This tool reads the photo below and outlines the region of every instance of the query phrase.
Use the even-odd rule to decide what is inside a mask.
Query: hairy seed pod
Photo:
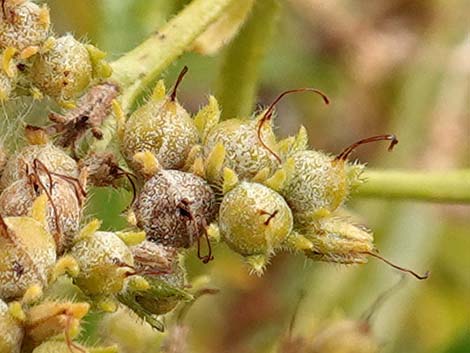
[[[205,180],[191,173],[173,170],[161,170],[145,183],[137,198],[133,208],[138,226],[145,231],[148,240],[167,246],[178,248],[189,248],[197,241],[199,246],[199,240],[201,236],[206,234],[206,228],[215,218],[217,210],[214,193]]]
[[[318,151],[308,150],[298,151],[292,154],[288,162],[292,164],[292,170],[281,192],[294,213],[297,226],[307,225],[313,220],[327,216],[343,204],[354,187],[361,183],[360,177],[365,165],[348,163],[347,158],[352,151],[360,144],[383,140],[392,140],[389,150],[398,142],[394,135],[380,135],[359,141],[345,149],[342,153],[335,157]]]
[[[304,234],[314,245],[313,249],[305,252],[308,257],[315,260],[346,264],[355,264],[366,263],[368,254],[375,251],[372,232],[364,226],[356,225],[349,219],[333,217],[321,219],[315,229],[315,226],[311,227],[311,231]]]
[[[380,350],[380,345],[371,333],[370,328],[368,324],[360,321],[348,320],[343,320],[332,324],[324,328],[315,336],[309,352],[314,353],[378,353]]]
[[[34,201],[43,191],[48,195],[47,212],[47,223],[49,232],[54,235],[57,248],[57,252],[59,255],[71,247],[78,232],[84,198],[85,196],[84,187],[79,180],[67,179],[58,174],[52,174],[46,169],[37,169],[38,165],[43,167],[36,159],[33,163],[33,172],[26,177],[15,182],[5,189],[0,195],[0,213],[4,216],[25,216],[29,214]]]
[[[272,128],[272,118],[276,104],[286,95],[299,92],[310,91],[320,95],[328,105],[329,101],[324,94],[317,90],[312,88],[302,88],[283,92],[271,103],[269,107],[260,114],[251,119],[230,119],[219,123],[211,129],[204,138],[204,154],[205,158],[210,158],[219,145],[223,146],[224,154],[225,158],[220,169],[228,168],[234,171],[240,179],[249,180],[255,177],[258,173],[262,171],[269,175],[276,169],[282,161],[279,155],[279,146]],[[217,175],[209,174],[209,182],[217,184],[220,180],[221,174]]]
[[[23,328],[20,322],[10,314],[8,305],[4,301],[0,299],[0,352],[5,353],[19,353],[21,348],[24,332]]]
[[[46,285],[56,260],[56,249],[54,239],[47,231],[45,227],[46,201],[46,195],[39,197],[33,206],[32,213],[35,218],[29,217],[8,217],[4,218],[0,217],[0,298],[7,300],[22,297],[26,290],[33,285],[38,285],[42,286]]]
[[[79,172],[76,161],[67,155],[64,151],[50,143],[37,145],[30,145],[23,148],[9,159],[6,165],[0,181],[0,190],[3,190],[14,182],[22,178],[26,177],[26,169],[32,170],[33,166],[33,161],[37,159],[51,172],[74,178],[79,178]]]
[[[305,237],[312,242],[313,247],[303,252],[307,257],[313,260],[344,264],[361,264],[367,262],[367,257],[374,257],[384,262],[393,268],[410,274],[420,280],[428,279],[429,273],[421,275],[407,268],[395,264],[380,255],[374,245],[372,232],[364,226],[355,224],[350,220],[346,218],[332,217],[326,217],[314,222],[306,232]]]
[[[264,146],[260,142],[258,135],[258,128],[262,115],[252,120],[231,119],[218,123],[208,134],[204,144],[204,155],[207,159],[214,149],[219,144],[223,145],[225,152],[225,158],[222,168],[227,167],[231,169],[242,179],[251,179],[262,169],[267,168],[270,172],[274,171],[279,164],[274,155]],[[273,151],[277,151],[276,138],[270,124],[263,124],[260,134],[265,144]],[[217,184],[218,180],[209,180],[209,181]]]
[[[123,154],[130,164],[135,166],[133,158],[136,153],[146,151],[152,152],[164,169],[181,169],[184,165],[187,157],[192,147],[199,142],[199,135],[193,120],[190,115],[176,100],[176,90],[180,81],[186,72],[185,68],[180,75],[174,89],[169,95],[165,95],[165,89],[162,82],[157,85],[156,92],[151,100],[134,112],[129,118],[125,125],[121,147]]]
[[[133,260],[131,252],[124,242],[114,233],[110,232],[97,231],[81,237],[72,248],[69,254],[76,259],[80,269],[79,275],[75,278],[75,282],[82,290],[91,295],[108,295],[117,293],[122,289],[125,278],[133,272]]]
[[[92,64],[87,47],[78,41],[71,35],[66,35],[55,40],[47,52],[42,53],[35,58],[31,71],[31,77],[34,84],[44,93],[52,97],[60,102],[71,100],[82,93],[88,86],[92,79]]]
[[[260,272],[271,255],[282,248],[293,228],[293,221],[292,214],[287,204],[279,194],[271,189],[261,184],[248,182],[242,182],[225,195],[220,206],[219,217],[220,232],[224,240],[232,250],[244,256],[259,257],[258,261],[262,261],[259,270],[253,265],[255,271]]]
[[[3,4],[0,22],[0,48],[12,47],[21,52],[21,56],[25,58],[37,52],[39,48],[47,38],[50,24],[49,17],[49,11],[46,5],[40,7],[31,1],[25,1],[3,0],[2,3]]]

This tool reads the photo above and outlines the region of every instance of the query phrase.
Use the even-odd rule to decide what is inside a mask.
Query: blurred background
[[[395,133],[401,142],[390,155],[380,143],[359,149],[355,157],[375,168],[420,169],[437,170],[470,167],[470,0],[382,0],[370,1],[348,0],[287,0],[282,2],[275,28],[260,69],[257,104],[266,106],[283,90],[309,86],[321,89],[331,98],[332,104],[326,108],[318,97],[306,93],[290,96],[278,105],[276,123],[280,137],[296,133],[300,124],[305,125],[309,133],[311,147],[337,153],[353,141],[376,134]],[[219,244],[213,262],[204,266],[189,255],[188,265],[191,278],[205,273],[211,276],[213,286],[222,289],[219,295],[201,298],[188,314],[190,352],[273,352],[277,343],[286,333],[301,292],[305,293],[298,312],[293,334],[309,338],[324,322],[340,318],[359,319],[381,293],[398,281],[399,275],[389,267],[372,259],[368,265],[347,267],[306,261],[302,256],[288,255],[276,256],[264,277],[249,276],[240,258]],[[470,353],[470,207],[381,200],[361,200],[353,197],[347,207],[374,231],[378,248],[389,259],[418,271],[431,270],[431,278],[421,283],[411,278],[374,314],[371,330],[386,352]],[[107,51],[110,58],[116,58],[136,45],[184,6],[185,0],[88,0],[74,1],[50,0],[52,22],[58,33],[71,32]],[[184,64],[191,69],[179,91],[179,100],[189,110],[195,112],[217,88],[224,50],[212,57],[188,52],[163,75],[170,85]],[[159,335],[132,318],[132,328],[122,324],[130,319],[122,312],[104,320],[98,333],[90,334],[91,341],[101,335],[101,339],[121,342],[125,352],[158,352]],[[120,215],[129,196],[119,191],[97,190],[94,195],[90,211],[104,218],[106,228],[119,228],[125,225]],[[123,337],[139,337],[131,346]]]

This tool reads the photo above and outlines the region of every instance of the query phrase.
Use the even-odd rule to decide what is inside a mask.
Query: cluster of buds
[[[2,59],[0,74],[0,100],[3,101],[19,95],[31,95],[36,98],[46,95],[52,98],[62,105],[67,106],[73,105],[74,99],[82,94],[90,84],[97,80],[111,76],[110,67],[103,61],[104,53],[91,45],[85,45],[69,34],[56,38],[50,27],[49,10],[46,5],[40,6],[31,1],[25,0],[2,0],[0,18],[0,52]]]
[[[371,231],[342,216],[341,209],[354,187],[360,184],[364,165],[349,162],[348,157],[355,148],[365,143],[384,140],[391,141],[390,149],[398,142],[393,135],[380,135],[358,141],[336,156],[309,149],[305,129],[301,128],[296,136],[279,141],[273,131],[272,118],[276,103],[287,94],[302,91],[316,92],[329,104],[328,98],[318,90],[309,88],[283,92],[268,108],[253,116],[220,121],[220,110],[214,96],[194,117],[177,101],[177,89],[187,71],[185,66],[170,93],[162,81],[158,82],[151,98],[127,118],[117,103],[122,90],[117,83],[100,81],[111,74],[102,52],[92,46],[82,44],[70,35],[55,38],[49,29],[49,10],[26,0],[3,0],[0,22],[0,100],[5,101],[17,95],[30,93],[37,98],[46,95],[56,100],[64,109],[61,114],[50,112],[48,126],[27,126],[24,134],[29,144],[6,158],[1,150],[0,212],[0,350],[5,353],[28,352],[40,353],[70,351],[89,352],[110,351],[114,348],[89,348],[75,342],[81,320],[90,309],[112,312],[120,305],[126,306],[158,330],[164,329],[160,316],[174,310],[180,302],[192,302],[196,295],[187,282],[184,261],[187,249],[197,247],[197,254],[204,264],[214,260],[211,243],[222,240],[232,250],[244,257],[252,272],[262,274],[271,257],[280,252],[302,252],[308,259],[347,264],[365,263],[368,256],[376,257],[421,279],[425,277],[392,264],[377,254]],[[83,225],[83,217],[88,187],[124,187],[121,177],[126,177],[134,196],[127,213],[130,231],[99,231],[101,223],[98,219]],[[116,150],[77,153],[78,145],[87,132],[99,140],[103,135],[100,126],[113,110],[118,125]],[[69,277],[80,294],[81,301],[73,302],[44,295],[64,277]],[[62,332],[63,340],[52,339]]]

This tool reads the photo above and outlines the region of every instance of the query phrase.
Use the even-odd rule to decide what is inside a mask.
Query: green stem
[[[112,78],[120,84],[123,90],[123,95],[121,103],[125,111],[132,110],[137,99],[142,95],[144,91],[170,64],[174,62],[207,27],[219,18],[224,11],[234,0],[194,0],[162,28],[154,33],[144,42],[111,64],[114,73]]]
[[[277,0],[264,0],[256,2],[249,18],[234,41],[233,40],[225,51],[218,83],[217,96],[219,103],[223,108],[222,119],[237,117],[246,117],[251,115],[254,106],[260,66],[269,46],[270,40],[274,31],[274,26],[279,13],[280,6]]]
[[[367,181],[358,188],[356,195],[360,197],[368,198],[407,199],[443,203],[470,203],[470,169],[446,171],[439,172],[421,171],[381,170],[367,170],[364,174]]]

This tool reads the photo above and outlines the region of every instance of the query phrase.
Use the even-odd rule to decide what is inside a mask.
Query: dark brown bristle
[[[281,93],[270,105],[260,120],[258,124],[257,135],[260,142],[263,146],[266,149],[276,158],[279,163],[282,162],[280,157],[270,148],[266,145],[261,136],[261,131],[264,124],[271,119],[275,107],[278,102],[285,96],[292,93],[307,92],[313,92],[321,96],[326,104],[329,104],[330,102],[329,98],[322,92],[320,90],[312,88],[300,88],[298,89],[288,90]]]
[[[346,160],[349,156],[355,149],[361,145],[373,142],[388,140],[391,141],[391,142],[388,148],[388,151],[392,151],[393,147],[398,143],[398,140],[394,134],[387,134],[385,135],[381,135],[373,136],[368,138],[362,139],[352,144],[346,148],[339,154],[336,156],[335,160],[340,160],[342,161]]]
[[[364,252],[364,254],[367,254],[381,260],[382,261],[394,268],[400,271],[408,273],[412,275],[416,278],[420,280],[424,280],[428,278],[430,274],[428,270],[424,275],[420,275],[413,271],[413,270],[402,267],[391,262],[390,260],[386,259],[378,254],[373,252]]]
[[[185,65],[179,74],[174,86],[174,87],[170,95],[170,99],[173,103],[176,100],[177,90],[184,77],[188,71],[189,70],[187,66],[186,67]]]

